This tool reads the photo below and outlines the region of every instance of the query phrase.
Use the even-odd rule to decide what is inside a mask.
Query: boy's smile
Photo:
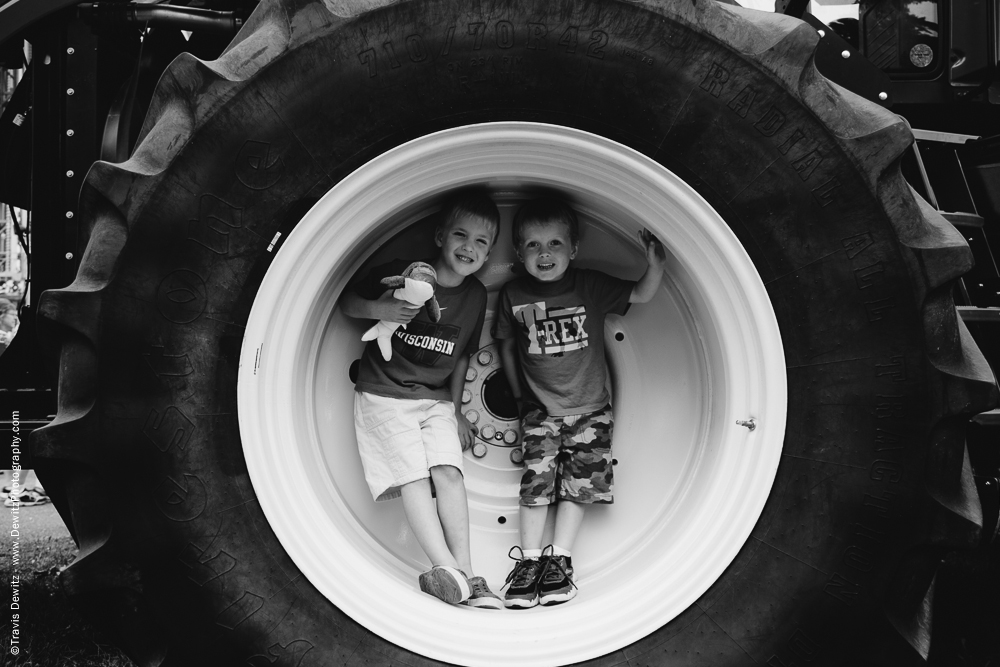
[[[518,255],[530,275],[542,282],[552,282],[562,278],[577,253],[577,245],[572,243],[568,225],[560,222],[547,222],[525,225],[521,233],[522,237]]]
[[[435,242],[442,249],[435,266],[438,276],[438,283],[447,287],[453,287],[461,284],[465,277],[478,271],[489,256],[495,232],[488,223],[477,218],[465,217],[454,220],[450,225],[441,228],[436,232]]]

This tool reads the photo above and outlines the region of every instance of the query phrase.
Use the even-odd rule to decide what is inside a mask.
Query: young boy
[[[358,443],[367,482],[376,501],[401,496],[408,524],[434,567],[419,576],[420,589],[447,602],[502,610],[502,601],[490,591],[484,578],[473,576],[469,539],[469,511],[463,475],[463,450],[471,446],[475,431],[459,410],[470,356],[478,347],[486,310],[487,291],[473,275],[488,258],[499,227],[499,210],[484,190],[460,192],[450,203],[441,226],[435,231],[435,243],[441,250],[436,259],[427,261],[436,269],[436,295],[442,318],[434,324],[423,309],[395,298],[392,290],[379,283],[382,278],[399,275],[412,262],[400,259],[372,269],[368,276],[341,296],[340,305],[347,316],[402,324],[391,337],[392,357],[386,362],[375,340],[369,341],[361,361],[356,387],[354,416]]]
[[[508,577],[509,586],[503,603],[511,609],[562,603],[575,597],[571,551],[588,503],[611,503],[613,480],[611,446],[613,417],[606,385],[606,365],[604,351],[604,320],[608,313],[625,314],[629,304],[649,302],[659,287],[666,259],[662,246],[648,233],[639,237],[645,248],[648,267],[638,282],[622,280],[597,271],[571,268],[578,249],[578,221],[572,209],[557,198],[544,198],[524,204],[515,216],[512,242],[529,275],[506,282],[500,293],[496,332],[504,370],[521,414],[524,471],[520,488],[520,559]],[[553,543],[542,550],[542,540],[548,507],[557,504]]]

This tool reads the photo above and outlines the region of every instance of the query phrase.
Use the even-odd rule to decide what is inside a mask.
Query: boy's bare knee
[[[463,473],[457,467],[450,465],[439,465],[430,468],[430,472],[435,485],[464,483]]]
[[[422,478],[404,484],[399,487],[401,492],[405,496],[411,496],[419,494],[424,494],[429,496],[431,493],[431,480],[428,478]]]

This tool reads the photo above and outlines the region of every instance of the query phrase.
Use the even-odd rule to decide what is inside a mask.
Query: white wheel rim
[[[425,656],[462,665],[563,665],[614,652],[654,631],[696,601],[725,570],[749,536],[773,484],[784,435],[787,398],[783,355],[778,326],[764,286],[741,244],[715,210],[681,179],[640,153],[601,137],[565,127],[528,123],[492,123],[451,129],[416,139],[374,159],[338,183],[305,216],[277,251],[253,304],[244,339],[238,383],[240,431],[250,476],[264,513],[289,556],[317,589],[358,623],[391,642]],[[407,209],[468,183],[503,189],[520,183],[558,187],[612,228],[609,237],[625,239],[643,225],[655,233],[672,254],[666,282],[652,308],[608,320],[611,333],[623,332],[629,345],[608,344],[616,406],[616,504],[590,513],[573,554],[582,593],[569,604],[523,612],[490,612],[446,605],[416,590],[416,574],[427,565],[407,532],[397,503],[372,503],[362,476],[350,418],[352,388],[344,382],[350,358],[357,358],[362,343],[343,332],[363,329],[334,310],[338,295],[375,246],[393,234],[389,221],[403,219]],[[507,545],[516,544],[516,520],[498,526],[493,516],[516,516],[516,489],[509,472],[473,465],[466,470],[472,518],[473,564],[496,590],[503,581]],[[649,330],[659,326],[679,354],[651,353]],[[629,271],[602,266],[598,247],[590,263],[620,276]],[[751,431],[735,423],[752,417],[757,427]],[[663,432],[669,417],[667,437],[650,440],[649,433]],[[510,241],[501,235],[493,255]]]

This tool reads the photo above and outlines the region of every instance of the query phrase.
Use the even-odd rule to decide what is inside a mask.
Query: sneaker
[[[458,604],[468,599],[471,594],[470,582],[460,570],[446,566],[435,566],[430,570],[419,575],[419,589],[450,604]]]
[[[44,504],[51,501],[48,496],[35,490],[22,490],[18,492],[11,491],[4,500],[4,506],[9,507],[29,507]]]
[[[559,555],[551,555],[546,558],[545,568],[538,584],[539,598],[539,603],[544,606],[559,604],[573,599],[577,593],[577,588],[572,579],[573,573],[571,557]]]
[[[461,603],[468,606],[489,609],[504,609],[504,602],[490,590],[485,579],[480,576],[476,576],[468,580],[471,590],[471,595],[467,600]]]
[[[524,558],[520,547],[514,546],[509,553],[509,557],[517,561],[513,569],[507,577],[506,582],[509,586],[504,598],[504,605],[509,608],[529,608],[538,604],[538,585],[545,565],[541,560]],[[521,557],[517,558],[512,556],[514,548],[521,552]]]

